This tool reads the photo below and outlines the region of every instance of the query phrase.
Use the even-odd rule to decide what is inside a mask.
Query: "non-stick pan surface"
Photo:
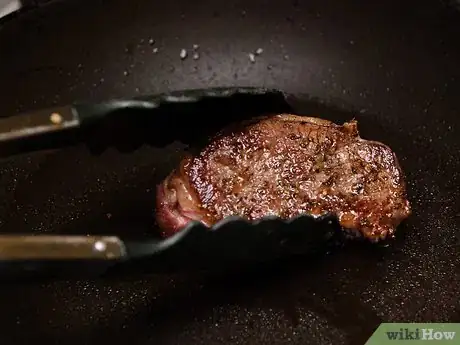
[[[134,277],[108,282],[66,282],[26,285],[7,285],[0,288],[2,342],[18,344],[41,340],[59,344],[106,343],[167,344],[183,343],[230,344],[359,344],[364,342],[381,321],[460,321],[459,189],[460,109],[457,96],[460,89],[460,11],[439,1],[386,1],[378,4],[367,1],[206,1],[195,4],[184,0],[155,4],[151,1],[57,1],[6,20],[0,30],[0,108],[3,115],[78,100],[91,101],[207,86],[253,85],[281,88],[295,96],[298,111],[338,119],[354,115],[360,120],[362,136],[384,141],[395,150],[406,173],[414,213],[391,246],[382,249],[358,244],[303,261],[289,260],[245,272]],[[108,151],[94,158],[82,146],[2,161],[0,168],[0,230],[8,232],[124,231],[132,225],[149,225],[158,165],[164,170],[175,165],[178,155],[165,155],[163,150],[145,147],[130,155]],[[260,47],[265,51],[252,64],[247,55]],[[304,101],[307,94],[325,104],[316,106]],[[189,57],[182,61],[179,55],[182,48],[189,50]],[[193,45],[198,43],[199,59],[193,60]],[[168,148],[170,153],[182,151],[181,144]]]

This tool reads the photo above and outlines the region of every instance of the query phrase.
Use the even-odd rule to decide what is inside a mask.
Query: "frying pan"
[[[388,1],[377,3],[362,1],[203,1],[197,4],[180,0],[160,4],[149,1],[74,1],[53,2],[3,19],[0,34],[1,113],[6,115],[82,100],[89,102],[176,90],[218,86],[262,86],[281,89],[290,94],[299,111],[337,119],[357,116],[363,137],[384,141],[394,149],[407,176],[410,197],[414,213],[388,248],[353,244],[336,251],[306,259],[285,260],[241,271],[220,273],[164,275],[154,274],[111,280],[2,285],[0,324],[4,343],[30,343],[36,339],[61,344],[108,342],[146,344],[202,343],[259,344],[362,344],[382,321],[460,321],[459,219],[459,107],[456,94],[460,89],[459,13],[454,4],[437,1]],[[155,166],[174,167],[176,156],[165,156],[148,146],[128,155],[109,151],[95,157],[79,146],[63,150],[23,156],[1,162],[0,215],[2,232],[51,233],[121,231],[151,222]],[[264,50],[252,63],[247,55],[260,48]],[[193,44],[199,44],[199,60],[192,59]],[[190,52],[185,61],[180,58],[181,48]]]

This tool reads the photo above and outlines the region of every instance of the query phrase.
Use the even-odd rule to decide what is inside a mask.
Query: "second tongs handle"
[[[106,272],[109,268],[121,261],[127,260],[127,251],[124,244],[118,237],[110,236],[78,236],[40,235],[36,236],[30,235],[0,235],[0,280],[14,280],[44,278],[62,278],[71,277],[86,278],[92,276],[99,276]]]
[[[36,260],[123,260],[126,256],[126,249],[123,242],[118,237],[112,236],[76,236],[70,235],[66,236],[58,235],[0,235],[0,262],[5,261]]]

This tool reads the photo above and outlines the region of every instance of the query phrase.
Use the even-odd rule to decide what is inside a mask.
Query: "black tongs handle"
[[[102,119],[116,111],[125,111],[148,110],[157,107],[154,102],[138,100],[121,100],[97,104],[78,104],[45,109],[27,113],[21,114],[0,119],[0,141],[7,141],[46,134],[54,132],[77,128],[90,124]]]
[[[276,90],[249,87],[247,88],[223,88],[179,91],[129,100],[114,100],[97,104],[78,104],[63,106],[0,118],[0,155],[7,155],[45,149],[54,149],[82,142],[87,143],[92,152],[99,153],[110,147],[114,147],[123,152],[130,152],[145,144],[163,145],[176,140],[182,131],[187,136],[188,123],[196,121],[196,117],[221,116],[231,108],[237,113],[250,112],[255,114],[285,110],[284,94]]]
[[[66,106],[55,107],[28,113],[20,114],[0,119],[0,141],[1,147],[0,152],[4,155],[47,149],[54,149],[86,141],[91,137],[93,141],[106,140],[103,129],[108,130],[106,121],[110,116],[121,128],[120,120],[124,117],[119,115],[145,113],[153,109],[157,106],[154,102],[138,100],[117,100],[98,104],[77,104]],[[144,128],[140,117],[135,121],[140,128]],[[134,122],[129,118],[125,117],[124,122]],[[104,146],[110,146],[109,142]]]

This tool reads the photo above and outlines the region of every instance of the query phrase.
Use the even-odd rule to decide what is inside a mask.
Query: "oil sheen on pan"
[[[171,236],[191,221],[199,221],[209,226],[229,216],[239,216],[249,220],[255,220],[267,216],[274,216],[287,219],[303,214],[317,216],[332,214],[337,217],[343,229],[350,233],[375,241],[393,237],[397,227],[412,211],[406,195],[406,185],[403,172],[393,151],[385,144],[360,138],[356,120],[339,125],[324,119],[285,114],[279,114],[230,126],[218,133],[198,155],[186,157],[181,163],[157,188],[156,219],[165,236]]]

